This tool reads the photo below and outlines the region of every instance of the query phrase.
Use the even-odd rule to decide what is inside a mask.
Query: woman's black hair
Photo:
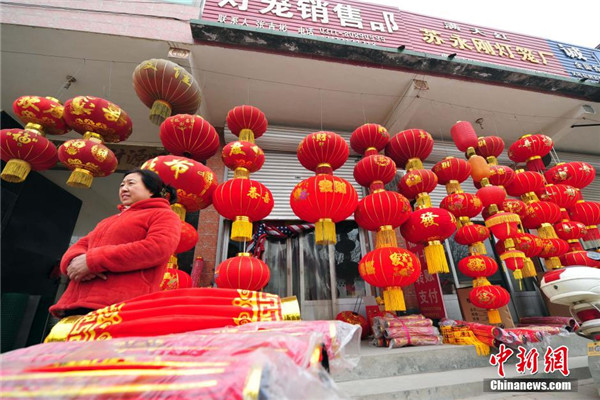
[[[177,196],[176,189],[169,185],[164,183],[158,174],[150,170],[137,168],[126,172],[124,175],[125,176],[136,173],[142,177],[142,181],[145,187],[154,195],[150,196],[153,198],[164,198],[168,200],[170,204],[174,204],[177,200]]]

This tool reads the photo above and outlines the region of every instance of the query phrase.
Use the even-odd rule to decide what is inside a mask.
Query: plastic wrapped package
[[[438,328],[431,326],[427,326],[423,327],[419,326],[400,326],[398,327],[394,327],[386,328],[385,333],[385,337],[388,339],[403,337],[428,336],[439,336],[439,332]]]
[[[570,331],[575,331],[579,328],[579,324],[574,318],[570,317],[554,316],[549,316],[545,317],[539,316],[541,317],[524,317],[520,318],[519,323],[526,325],[539,325],[556,326],[564,328]]]
[[[406,336],[393,338],[389,339],[389,348],[396,348],[403,347],[409,345],[417,346],[430,345],[437,345],[442,344],[442,340],[441,336],[423,335],[416,335],[414,336]]]

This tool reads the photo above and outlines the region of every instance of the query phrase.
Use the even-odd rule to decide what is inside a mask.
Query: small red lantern
[[[234,178],[248,178],[250,173],[253,173],[259,170],[264,165],[265,157],[263,150],[255,144],[247,141],[235,141],[227,144],[222,151],[222,159],[224,163],[229,169],[234,170]]]
[[[104,142],[113,143],[124,141],[132,134],[132,121],[126,112],[117,105],[107,100],[101,98],[89,96],[79,96],[65,101],[63,117],[67,124],[74,130],[82,134],[89,132],[93,132],[102,137]]]
[[[502,210],[506,212],[518,214],[521,219],[525,216],[527,212],[527,208],[525,203],[519,199],[508,198],[502,202]]]
[[[298,159],[305,168],[318,173],[326,173],[331,174],[333,170],[340,168],[346,161],[349,155],[349,147],[343,137],[333,132],[322,131],[309,134],[302,140],[298,147],[297,154]]]
[[[229,258],[218,265],[215,271],[215,282],[218,288],[225,288],[249,290],[258,291],[263,289],[268,283],[270,279],[270,271],[268,265],[261,260],[250,255],[250,253],[239,253],[236,257]]]
[[[165,119],[160,128],[160,140],[167,151],[172,154],[178,156],[183,156],[198,161],[204,161],[213,156],[219,150],[219,136],[215,129],[208,121],[197,115],[182,114],[178,114]]]
[[[475,254],[461,259],[458,264],[458,268],[464,275],[474,279],[473,285],[474,287],[490,285],[489,281],[486,279],[496,273],[498,266],[496,262],[493,258],[479,254]]]
[[[522,271],[526,264],[525,263],[526,257],[523,251],[513,249],[509,249],[500,254],[501,259],[509,270],[513,271],[513,275],[516,280],[520,280],[523,279],[523,273]]]
[[[34,124],[40,127],[35,129],[42,134],[61,135],[70,131],[70,127],[66,123],[63,117],[63,112],[64,108],[58,100],[51,97],[29,96],[22,96],[13,101],[13,110],[17,117],[26,124]],[[25,129],[29,129],[26,125]]]
[[[190,275],[183,271],[176,268],[167,268],[160,286],[160,290],[167,290],[186,289],[192,287],[192,280]]]
[[[490,285],[488,286],[484,286],[474,287],[469,294],[469,299],[471,303],[477,307],[489,310],[488,311],[489,324],[498,324],[502,322],[498,309],[508,304],[510,300],[509,292],[497,285]]]
[[[537,201],[527,205],[527,211],[525,216],[522,220],[523,226],[528,229],[538,229],[539,236],[543,238],[555,238],[556,236],[554,230],[550,224],[553,224],[560,220],[561,214],[560,207],[555,203],[543,201]]]
[[[273,209],[274,203],[270,190],[260,182],[249,179],[239,178],[233,178],[217,186],[213,194],[213,205],[219,214],[228,219],[233,221],[230,238],[236,241],[249,241],[252,237],[252,222],[261,220],[268,216]]]
[[[336,320],[345,322],[353,325],[357,325],[361,327],[361,338],[364,339],[369,335],[369,324],[366,318],[360,314],[352,311],[342,311],[336,316]]]
[[[440,208],[422,208],[413,212],[405,223],[401,226],[401,232],[405,239],[413,243],[421,243],[425,244],[424,253],[429,273],[434,274],[440,272],[449,272],[446,258],[443,246],[441,242],[452,235],[456,229],[456,219],[451,213],[444,209]]]
[[[544,244],[543,240],[536,236],[532,234],[526,233],[521,233],[513,239],[515,244],[516,249],[524,252],[525,256],[531,258],[539,255],[543,248]]]
[[[418,206],[423,207],[428,207],[432,205],[429,197],[427,194],[433,191],[437,185],[438,181],[435,173],[429,170],[423,169],[413,169],[403,176],[398,183],[398,190],[409,199],[413,199],[416,198]]]
[[[544,174],[546,179],[549,183],[558,184],[560,183],[568,185],[581,189],[589,185],[594,180],[596,175],[594,167],[588,163],[575,161],[577,162],[560,163],[546,171]]]
[[[394,246],[396,242],[396,236],[394,230],[405,222],[408,218],[411,212],[411,206],[407,199],[399,193],[395,192],[381,190],[368,195],[359,201],[354,214],[357,224],[364,229],[371,231],[377,231],[376,238],[376,248],[387,246]]]
[[[499,165],[490,165],[490,174],[488,177],[489,182],[493,185],[505,187],[513,181],[515,176],[515,172],[510,168],[505,166]],[[475,183],[476,188],[478,185],[478,183]]]
[[[240,140],[248,141],[254,143],[254,139],[261,137],[266,131],[268,124],[268,122],[263,112],[259,109],[253,106],[247,105],[242,105],[234,108],[229,111],[226,118],[227,126],[234,135],[238,136]]]
[[[368,187],[372,190],[383,189],[384,185],[392,181],[396,174],[396,165],[392,159],[386,156],[377,154],[364,157],[354,166],[354,177],[357,183],[362,186]]]
[[[517,170],[513,181],[505,187],[508,194],[515,197],[521,197],[525,202],[529,202],[539,200],[535,194],[543,190],[545,184],[543,175],[534,171],[529,171]]]
[[[600,233],[597,226],[600,222],[600,203],[598,202],[583,201],[577,203],[574,207],[569,210],[569,215],[572,220],[581,222],[585,224],[588,232],[582,239],[588,245],[595,248],[600,248]]]
[[[116,170],[118,163],[116,157],[112,151],[102,143],[100,136],[91,132],[87,132],[82,139],[69,140],[61,145],[58,150],[58,158],[65,166],[73,171],[68,179],[67,184],[73,187],[90,188],[94,177],[103,177],[111,174]]]
[[[499,240],[504,240],[514,236],[518,233],[518,224],[520,221],[518,215],[512,213],[500,212],[491,216],[485,220],[485,224]]]
[[[565,221],[558,222],[554,225],[554,229],[559,238],[568,241],[574,240],[577,242],[581,238],[587,233],[586,225],[580,222],[567,220]]]
[[[562,266],[559,257],[563,255],[569,251],[568,243],[564,240],[560,239],[541,239],[544,244],[539,256],[546,259],[545,263],[548,268],[552,269],[561,268]]]
[[[478,196],[468,193],[455,193],[447,196],[441,201],[440,207],[450,211],[456,218],[465,217],[473,218],[481,212],[483,205]]]
[[[508,157],[513,161],[517,163],[526,162],[527,169],[531,171],[543,171],[545,166],[541,158],[547,155],[552,150],[553,144],[552,139],[545,135],[539,134],[533,135],[524,135],[510,146],[508,152]]]
[[[462,245],[469,245],[469,253],[486,254],[486,249],[483,241],[489,238],[490,234],[489,229],[482,225],[471,223],[473,222],[468,222],[468,223],[460,227],[455,234],[454,239],[456,242]]]
[[[378,124],[370,123],[359,126],[356,130],[354,130],[350,138],[350,146],[356,153],[368,156],[379,152],[383,150],[390,140],[390,136],[386,128]]]
[[[385,155],[393,159],[398,167],[403,167],[407,170],[416,169],[422,169],[423,165],[421,160],[425,160],[431,153],[434,143],[430,134],[424,130],[418,129],[410,129],[399,132],[391,138],[385,149]]]
[[[561,264],[565,266],[587,266],[591,267],[600,268],[600,261],[596,260],[590,258],[587,251],[580,250],[576,250],[563,254],[560,258]]]
[[[468,159],[470,156],[475,154],[475,149],[478,145],[478,138],[476,133],[473,127],[470,122],[466,121],[459,121],[453,125],[451,129],[451,135],[454,142],[456,146],[460,151],[465,152],[469,151],[471,154],[466,155]]]
[[[503,139],[497,136],[487,136],[485,137],[479,137],[477,146],[475,149],[476,153],[480,156],[485,157],[490,165],[498,165],[497,157],[501,155],[504,149],[505,145]]]
[[[176,250],[175,251],[176,254],[185,252],[191,250],[196,244],[198,240],[199,235],[197,229],[192,225],[182,220],[182,227],[180,236],[180,240]]]
[[[471,166],[466,160],[453,157],[447,157],[435,164],[432,170],[437,176],[439,184],[446,185],[446,190],[449,195],[458,191],[462,191],[459,184],[463,182],[471,175]]]
[[[560,208],[569,209],[573,207],[577,202],[581,200],[581,192],[572,186],[564,184],[550,184],[545,186],[543,191],[539,195],[541,200],[550,201],[557,204]]]
[[[39,130],[33,129],[39,126],[29,123],[27,129],[8,129],[0,130],[0,137],[1,159],[7,163],[1,174],[1,178],[8,182],[19,183],[24,181],[31,170],[45,170],[50,168],[55,165],[58,160],[56,147],[47,139],[43,136]]]
[[[159,126],[165,119],[173,114],[194,114],[200,106],[201,101],[200,88],[193,76],[182,67],[175,63],[164,59],[150,59],[142,62],[135,69],[133,75],[133,84],[136,94],[145,105],[150,108],[150,121]]]
[[[481,201],[486,211],[492,214],[498,212],[500,207],[506,199],[506,193],[504,189],[498,186],[485,186],[477,191],[477,196]]]
[[[336,243],[335,223],[342,221],[352,214],[358,205],[358,196],[355,189],[350,183],[343,179],[332,175],[321,174],[309,178],[297,184],[290,195],[290,204],[293,211],[299,218],[305,221],[315,223],[315,241],[318,245]]]
[[[384,247],[372,251],[366,254],[359,262],[359,273],[364,280],[371,285],[384,288],[384,300],[386,311],[405,311],[406,309],[402,288],[415,282],[419,277],[421,270],[421,266],[418,258],[411,251],[396,247]]]

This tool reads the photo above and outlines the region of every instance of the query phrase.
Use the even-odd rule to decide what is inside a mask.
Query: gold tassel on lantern
[[[380,227],[376,234],[376,241],[375,248],[377,249],[385,247],[397,247],[397,243],[396,234],[391,225],[385,225]]]
[[[540,227],[540,228],[537,229],[538,235],[540,238],[547,239],[554,239],[558,238],[553,226],[551,224],[547,223],[542,223]]]
[[[149,117],[150,121],[156,125],[160,125],[165,119],[171,116],[172,110],[170,104],[165,101],[161,100],[155,100],[151,108]]]
[[[185,221],[186,211],[185,207],[181,204],[180,203],[176,203],[171,205],[171,209],[177,214],[182,221]]]
[[[469,245],[469,252],[471,255],[476,254],[480,254],[484,255],[488,253],[487,252],[484,242],[475,242]]]
[[[24,181],[31,170],[31,165],[26,161],[18,159],[10,159],[7,163],[1,174],[2,179],[8,182],[16,183],[20,183]]]
[[[499,311],[496,309],[491,309],[493,310],[488,310],[487,315],[488,315],[488,319],[490,324],[498,324],[502,322]]]
[[[403,292],[401,287],[394,286],[392,287],[386,287],[383,293],[384,297],[385,311],[406,311],[405,301],[404,299]]]
[[[253,226],[248,217],[246,216],[236,216],[236,219],[234,220],[232,225],[230,239],[236,241],[249,241],[252,237],[252,232]]]
[[[556,269],[563,268],[563,267],[558,257],[550,257],[552,258],[545,259],[545,264],[548,269]]]
[[[424,253],[428,270],[431,275],[438,273],[448,273],[449,270],[443,246],[440,241],[428,241],[428,245],[424,247]]]
[[[335,223],[329,218],[323,218],[318,220],[315,224],[315,243],[318,245],[327,245],[336,243],[336,238]]]
[[[90,188],[92,184],[94,176],[91,172],[84,169],[79,168],[75,168],[70,175],[67,181],[67,185],[73,187],[86,188]]]
[[[491,285],[489,281],[486,277],[478,277],[473,280],[473,287],[485,286],[489,286]]]
[[[528,278],[537,276],[537,273],[535,269],[535,266],[530,258],[526,257],[524,260],[525,266],[524,264],[523,273],[523,277],[524,277]]]
[[[253,130],[249,129],[242,129],[239,134],[239,139],[242,141],[247,141],[251,143],[255,143]]]

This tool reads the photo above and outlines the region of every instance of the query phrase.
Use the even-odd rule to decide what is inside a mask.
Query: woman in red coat
[[[126,173],[119,190],[120,204],[120,213],[103,220],[86,236],[82,238],[67,250],[61,261],[61,272],[69,277],[71,281],[58,303],[50,307],[50,312],[57,317],[81,314],[138,296],[158,291],[169,258],[175,250],[180,238],[181,222],[179,218],[171,209],[169,204],[175,202],[177,198],[175,190],[171,186],[165,185],[157,174],[151,171],[139,169]]]

